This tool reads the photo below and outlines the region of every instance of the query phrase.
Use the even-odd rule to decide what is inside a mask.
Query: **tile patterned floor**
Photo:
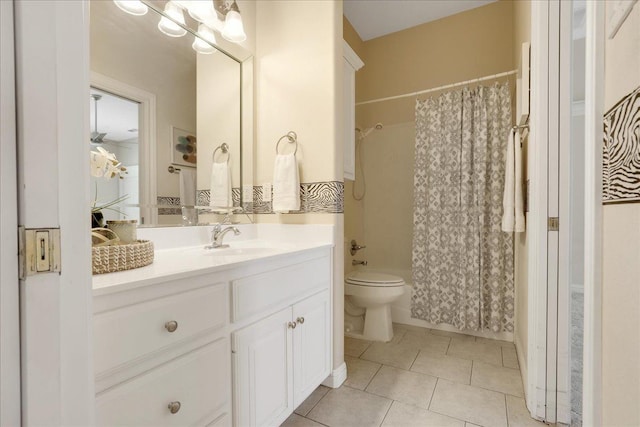
[[[530,418],[525,406],[523,388],[515,348],[512,343],[405,325],[394,324],[394,340],[389,343],[379,343],[345,337],[345,358],[348,370],[348,378],[341,388],[333,389],[321,386],[308,398],[281,427],[327,426],[332,427],[396,427],[415,426],[470,427],[475,426],[494,427],[540,427],[545,425]]]

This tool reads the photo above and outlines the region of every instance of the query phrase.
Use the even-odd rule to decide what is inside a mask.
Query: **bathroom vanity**
[[[229,249],[205,250],[203,242],[193,246],[157,250],[154,264],[138,269],[93,277],[94,321],[94,365],[96,377],[96,424],[101,425],[250,426],[279,425],[331,372],[331,323],[332,245],[327,242],[304,243],[276,242],[250,238],[258,226],[250,225],[242,228],[249,239],[231,242]]]

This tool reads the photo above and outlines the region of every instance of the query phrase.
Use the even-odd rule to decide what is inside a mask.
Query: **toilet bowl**
[[[353,305],[365,309],[364,318],[364,324],[361,339],[389,342],[393,337],[393,333],[390,304],[404,294],[404,282],[402,278],[387,274],[363,271],[356,271],[348,274],[345,279],[345,294]]]

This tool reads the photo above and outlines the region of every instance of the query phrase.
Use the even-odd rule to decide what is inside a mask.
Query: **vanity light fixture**
[[[242,19],[236,1],[234,0],[226,14],[224,26],[222,32],[222,36],[226,39],[232,42],[239,43],[245,41],[247,37],[244,31]]]
[[[187,2],[180,2],[188,11],[189,15],[194,19],[202,23],[209,22],[217,19],[217,15],[212,0],[194,0]]]
[[[148,6],[143,3],[139,0],[114,0],[114,2],[118,8],[119,8],[123,11],[132,15],[139,16],[145,15],[148,11]]]
[[[202,23],[199,23],[197,35],[200,37],[194,37],[194,41],[192,47],[195,51],[201,54],[212,54],[216,52],[216,50],[211,44],[216,44],[216,40],[214,32],[209,27]]]
[[[165,5],[164,12],[170,19],[164,16],[161,19],[158,25],[158,29],[167,36],[174,37],[182,37],[188,32],[175,22],[182,24],[180,25],[185,25],[184,15],[182,9],[172,1],[170,1]]]

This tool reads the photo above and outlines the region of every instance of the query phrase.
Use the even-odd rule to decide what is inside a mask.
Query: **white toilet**
[[[348,274],[345,279],[345,293],[354,305],[365,309],[362,339],[389,342],[393,337],[393,333],[390,304],[404,294],[404,280],[399,277],[387,274],[364,271],[355,271]]]

